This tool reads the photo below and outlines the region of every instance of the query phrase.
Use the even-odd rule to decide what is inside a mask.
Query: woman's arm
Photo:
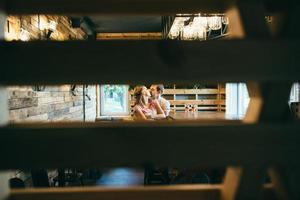
[[[135,109],[134,116],[139,120],[147,120],[147,118],[139,107],[136,107]]]

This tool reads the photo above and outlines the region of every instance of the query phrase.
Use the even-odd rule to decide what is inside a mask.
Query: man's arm
[[[170,102],[169,101],[165,99],[163,104],[162,109],[163,109],[166,116],[169,116],[170,110]]]

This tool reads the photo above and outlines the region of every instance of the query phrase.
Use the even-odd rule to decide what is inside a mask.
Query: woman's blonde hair
[[[147,90],[147,87],[143,85],[139,85],[135,87],[134,90],[135,105],[136,105],[140,103],[146,104],[148,102],[143,102],[142,96],[146,94]]]

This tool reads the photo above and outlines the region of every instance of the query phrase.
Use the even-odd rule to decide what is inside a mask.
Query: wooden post
[[[173,107],[174,111],[175,114],[176,112],[176,105],[172,105],[175,107]],[[173,99],[176,100],[176,94],[174,92]],[[176,84],[174,84],[173,87],[174,91],[176,88]]]
[[[263,182],[264,178],[266,172],[264,167],[258,167],[248,166],[246,167],[228,167],[226,173],[224,181],[224,184],[221,195],[221,200],[244,200],[261,199],[262,197]]]
[[[236,38],[253,38],[258,39],[268,38],[270,35],[264,15],[265,12],[263,6],[263,2],[259,0],[247,1],[237,0],[237,6],[230,9],[227,13],[230,23],[230,27],[231,37]],[[222,193],[222,200],[262,199],[262,189],[263,179],[266,174],[263,174],[266,172],[264,167],[243,166],[240,168],[228,168],[224,183],[224,187]],[[253,122],[257,120],[262,113],[271,114],[275,111],[268,109],[264,112],[262,112],[263,104],[266,99],[261,97],[261,93],[259,91],[261,84],[255,83],[248,86],[251,98],[249,107],[244,121],[249,122]],[[275,105],[274,109],[276,109]]]
[[[297,167],[289,167],[285,168],[279,167],[271,167],[268,171],[269,174],[273,184],[275,191],[278,196],[279,199],[286,200],[296,200],[300,198],[299,189],[299,185],[298,181],[300,177],[300,173],[299,166]]]
[[[259,122],[287,121],[291,120],[291,115],[290,111],[288,107],[288,103],[292,83],[247,83],[248,88],[250,97],[250,101],[247,113],[244,122],[250,123]]]
[[[218,100],[217,111],[220,112],[221,110],[221,85],[219,84],[217,85],[218,89],[217,100]]]

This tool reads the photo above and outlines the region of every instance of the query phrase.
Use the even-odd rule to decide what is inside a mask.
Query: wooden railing
[[[199,89],[176,89],[176,87],[174,84],[174,89],[165,89],[164,91],[164,95],[167,95],[171,105],[172,109],[174,112],[179,111],[184,111],[185,109],[185,105],[188,105],[195,106],[198,111],[203,111],[201,110],[208,111],[225,111],[225,89],[221,84],[217,84],[215,88]],[[182,96],[189,99],[180,99],[179,96]]]
[[[193,82],[197,81],[220,82],[246,81],[251,99],[248,111],[244,121],[224,122],[159,123],[131,124],[126,123],[106,124],[83,124],[9,125],[0,128],[1,143],[0,148],[1,162],[0,166],[2,170],[23,168],[82,167],[136,166],[145,163],[151,163],[162,166],[187,166],[228,167],[223,185],[186,187],[182,186],[121,189],[98,188],[90,189],[39,189],[11,191],[10,199],[142,199],[221,199],[225,200],[242,199],[259,199],[262,195],[267,199],[299,199],[300,162],[298,158],[300,150],[300,126],[290,118],[287,102],[292,82],[299,81],[300,73],[300,50],[298,18],[299,6],[297,1],[223,0],[193,0],[159,1],[151,0],[137,1],[103,0],[99,1],[91,0],[25,0],[0,0],[1,14],[33,14],[39,13],[52,14],[164,14],[206,12],[210,13],[227,12],[230,22],[231,40],[202,42],[164,41],[137,41],[57,42],[44,41],[23,43],[19,42],[1,42],[0,49],[1,60],[0,85],[83,83],[112,83]],[[276,13],[277,11],[284,15],[274,15],[271,34],[264,20],[265,13]],[[272,180],[272,185],[263,187],[261,181],[268,171]],[[159,73],[145,73],[145,68]],[[34,55],[36,59],[27,59]],[[161,139],[153,141],[157,136]]]

